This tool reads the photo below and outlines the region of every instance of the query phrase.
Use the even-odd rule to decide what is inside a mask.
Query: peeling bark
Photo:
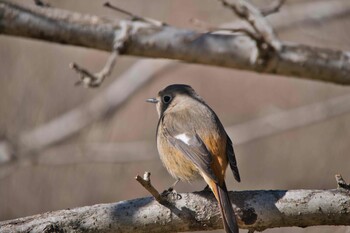
[[[241,35],[204,34],[191,30],[177,28],[169,26],[155,27],[143,22],[129,22],[133,29],[132,36],[128,39],[123,54],[157,58],[164,58],[177,59],[193,63],[212,65],[259,72],[310,79],[349,85],[350,81],[350,53],[335,50],[318,48],[304,45],[283,42],[281,51],[271,53],[262,59],[258,59],[258,52],[255,42],[249,38]],[[4,1],[0,1],[0,33],[10,35],[44,40],[52,42],[88,47],[108,51],[112,51],[115,33],[119,34],[119,22],[101,18],[57,9],[34,7],[30,9]]]
[[[73,209],[61,210],[23,218],[1,222],[0,229],[1,233],[18,232],[118,232],[124,233],[129,232],[176,232],[221,229],[220,213],[215,199],[211,192],[183,193],[181,199],[167,206],[163,206],[150,197],[108,204],[101,204]],[[343,189],[334,189],[330,190],[298,190],[252,191],[230,192],[230,196],[239,219],[240,228],[257,230],[261,231],[270,228],[295,226],[304,227],[319,225],[350,225],[350,191]]]

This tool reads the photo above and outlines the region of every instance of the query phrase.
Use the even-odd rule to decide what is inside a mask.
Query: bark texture
[[[175,28],[171,26],[163,26],[159,27],[142,22],[127,21],[131,28],[130,35],[122,52],[125,54],[145,57],[177,59],[193,63],[212,65],[273,74],[325,81],[340,84],[350,84],[350,53],[341,51],[283,42],[281,51],[272,51],[260,56],[254,40],[242,35],[203,34],[192,30]],[[30,9],[4,1],[0,1],[0,33],[3,34],[44,40],[52,42],[81,46],[109,51],[113,50],[113,44],[115,37],[119,32],[119,22],[89,15],[85,15],[57,9],[34,7]]]
[[[101,204],[73,209],[62,210],[8,221],[0,222],[0,229],[1,233],[18,232],[122,232],[177,232],[220,229],[223,225],[220,219],[220,213],[215,199],[211,192],[182,193],[182,198],[166,206],[161,205],[150,197],[108,204]],[[230,192],[230,197],[234,204],[235,210],[238,216],[240,228],[253,229],[261,231],[268,228],[285,227],[292,226],[305,227],[319,225],[350,225],[350,191],[343,189],[334,189],[332,190],[300,190],[252,191]]]

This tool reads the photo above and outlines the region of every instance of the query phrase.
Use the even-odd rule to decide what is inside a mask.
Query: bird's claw
[[[161,194],[161,196],[169,200],[178,200],[182,199],[182,196],[178,193],[177,192],[177,191],[172,188],[168,188],[170,189],[164,190]]]
[[[210,187],[208,186],[210,185],[206,185],[204,189],[201,191],[206,192],[211,191]]]

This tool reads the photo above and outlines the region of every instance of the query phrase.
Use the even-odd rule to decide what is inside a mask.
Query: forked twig
[[[99,87],[106,77],[110,75],[115,64],[118,56],[118,51],[114,50],[109,57],[105,65],[101,71],[95,74],[93,74],[87,70],[81,67],[75,63],[70,63],[70,68],[74,69],[76,72],[80,74],[80,80],[75,83],[75,85],[79,85],[82,84],[86,87],[90,87],[94,88],[95,87]]]
[[[124,47],[125,41],[129,38],[130,34],[130,27],[128,23],[124,21],[120,21],[120,32],[116,35],[114,43],[113,50],[106,63],[102,70],[99,72],[94,74],[86,69],[81,67],[75,63],[70,63],[70,67],[80,74],[80,80],[74,85],[78,85],[82,84],[86,87],[93,88],[99,87],[102,83],[106,77],[110,75],[116,63],[117,58],[120,54],[120,50]]]
[[[80,80],[74,84],[77,85],[83,84],[86,87],[91,88],[95,88],[100,86],[106,77],[110,76],[111,73],[116,63],[118,57],[125,44],[133,30],[138,28],[131,23],[133,22],[123,21],[119,21],[120,28],[118,33],[115,33],[114,43],[113,46],[113,50],[106,63],[102,70],[97,73],[93,73],[84,68],[81,67],[75,63],[71,63],[70,66],[73,69],[80,75]],[[148,25],[159,27],[166,25],[162,22],[152,19],[141,17],[134,14],[118,7],[114,6],[108,2],[103,5],[112,9],[127,15],[131,17],[135,21],[140,21],[144,22]]]
[[[251,25],[255,32],[254,38],[256,38],[257,45],[260,51],[260,52],[265,50],[272,49],[275,51],[279,51],[281,48],[281,44],[275,35],[271,27],[265,19],[263,13],[253,5],[247,1],[243,0],[237,0],[233,3],[230,3],[225,0],[217,0],[222,3],[224,7],[228,8],[234,12],[238,16],[246,21]]]

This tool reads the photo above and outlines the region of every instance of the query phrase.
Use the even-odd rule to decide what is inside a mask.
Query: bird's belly
[[[158,148],[159,154],[162,161],[164,165],[168,171],[174,178],[179,179],[183,181],[187,181],[187,182],[201,178],[201,177],[198,170],[193,163],[188,159],[178,150],[171,145],[170,145],[166,143],[158,142]],[[162,143],[161,147],[159,144]]]

